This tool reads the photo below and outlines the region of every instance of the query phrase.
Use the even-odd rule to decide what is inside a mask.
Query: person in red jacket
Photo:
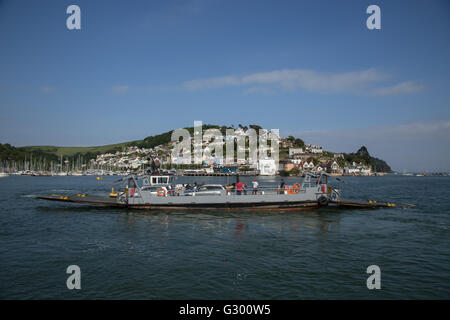
[[[241,195],[244,188],[244,184],[242,182],[238,181],[236,184],[236,187],[237,195]]]

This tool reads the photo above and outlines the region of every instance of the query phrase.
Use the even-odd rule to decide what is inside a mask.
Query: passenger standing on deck
[[[280,188],[279,186],[280,192],[278,193],[283,194],[284,192],[284,188],[285,184],[284,179],[281,179]]]
[[[237,195],[241,195],[243,190],[244,184],[242,182],[238,181],[236,184],[236,187]]]
[[[259,185],[258,181],[254,180],[252,181],[253,189],[253,193],[255,196],[258,192],[258,189]]]

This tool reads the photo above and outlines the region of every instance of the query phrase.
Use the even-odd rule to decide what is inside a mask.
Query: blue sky
[[[327,150],[350,152],[365,144],[373,155],[385,159],[397,170],[429,170],[450,169],[450,91],[448,77],[450,73],[450,3],[446,1],[254,1],[197,0],[179,1],[42,1],[0,0],[0,142],[16,145],[100,145],[138,139],[179,127],[192,126],[194,120],[217,124],[258,124],[268,129],[279,128],[282,136],[292,134],[302,137],[306,142],[322,144]],[[71,3],[81,7],[81,30],[68,30],[66,9]],[[381,7],[381,30],[368,30],[366,9],[371,3]]]

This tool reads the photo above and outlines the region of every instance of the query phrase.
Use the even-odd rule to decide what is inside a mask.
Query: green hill
[[[371,165],[373,169],[377,172],[392,172],[392,171],[389,165],[383,160],[370,156],[369,152],[365,146],[362,146],[356,153],[344,154],[345,158],[346,161],[350,163],[354,162],[358,163],[362,163],[366,165]]]
[[[28,158],[32,155],[38,157],[42,157],[48,160],[57,160],[62,156],[72,158],[80,156],[86,159],[91,159],[96,157],[97,155],[107,153],[114,153],[130,146],[136,146],[142,148],[153,148],[159,145],[170,143],[173,130],[170,131],[156,135],[147,137],[142,140],[138,140],[115,144],[100,146],[78,147],[50,146],[28,146],[16,148],[9,145],[1,145],[2,147],[0,155],[0,159],[22,160],[26,157]],[[212,125],[203,125],[202,129],[204,131],[211,128],[216,128],[221,129],[222,133],[225,134],[225,129],[231,127]],[[194,132],[194,127],[186,127],[192,136]]]
[[[130,146],[137,145],[142,141],[134,141],[130,142],[100,146],[80,147],[69,147],[47,146],[29,146],[17,148],[21,151],[27,153],[32,153],[41,152],[47,154],[54,155],[57,157],[63,156],[64,157],[73,157],[79,155],[85,156],[91,154],[91,155],[112,152],[121,151],[125,147]]]
[[[156,135],[147,137],[142,140],[138,140],[115,144],[100,146],[79,147],[39,146],[29,146],[16,148],[8,144],[0,144],[0,160],[5,161],[22,161],[25,159],[42,159],[46,162],[53,161],[59,161],[61,157],[74,159],[81,157],[84,161],[95,158],[98,154],[114,153],[130,146],[136,146],[142,148],[153,148],[159,145],[170,143],[173,130]],[[385,161],[371,156],[364,145],[355,153],[344,154],[346,162],[354,162],[361,163],[372,166],[375,171],[380,172],[391,172],[391,168]],[[212,128],[218,128],[225,136],[227,128],[234,128],[229,126],[207,125],[202,126],[203,131]],[[299,145],[304,145],[304,141],[291,136],[287,138]],[[192,137],[194,133],[194,127],[185,127],[189,131]],[[262,127],[255,125],[250,125],[249,128],[258,129]],[[247,126],[238,125],[242,128],[247,129]]]
[[[28,153],[21,150],[9,144],[0,144],[0,159],[3,160],[23,160],[27,155],[28,157]]]

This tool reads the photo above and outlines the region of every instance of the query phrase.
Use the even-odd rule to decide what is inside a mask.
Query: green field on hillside
[[[99,146],[77,147],[51,146],[28,146],[16,148],[12,147],[5,148],[4,152],[0,153],[3,159],[7,159],[22,160],[26,157],[34,156],[46,158],[48,160],[58,160],[61,156],[66,157],[75,157],[80,156],[86,159],[96,158],[96,155],[107,153],[114,153],[118,151],[122,151],[125,147],[134,146],[146,148],[153,148],[159,145],[163,145],[170,142],[173,130],[156,135],[147,137],[145,139],[108,145]],[[220,128],[223,134],[225,134],[225,129],[231,127],[225,126],[209,125],[207,124],[202,127],[203,131],[212,128]],[[194,129],[193,127],[186,127],[187,130],[193,135]]]
[[[78,147],[69,147],[47,146],[30,146],[18,148],[22,151],[32,153],[38,151],[43,153],[55,155],[59,157],[61,156],[68,157],[72,157],[77,155],[96,154],[100,153],[101,154],[105,153],[110,152],[122,151],[124,147],[135,145],[139,144],[142,141],[134,141],[130,142],[100,146]]]

